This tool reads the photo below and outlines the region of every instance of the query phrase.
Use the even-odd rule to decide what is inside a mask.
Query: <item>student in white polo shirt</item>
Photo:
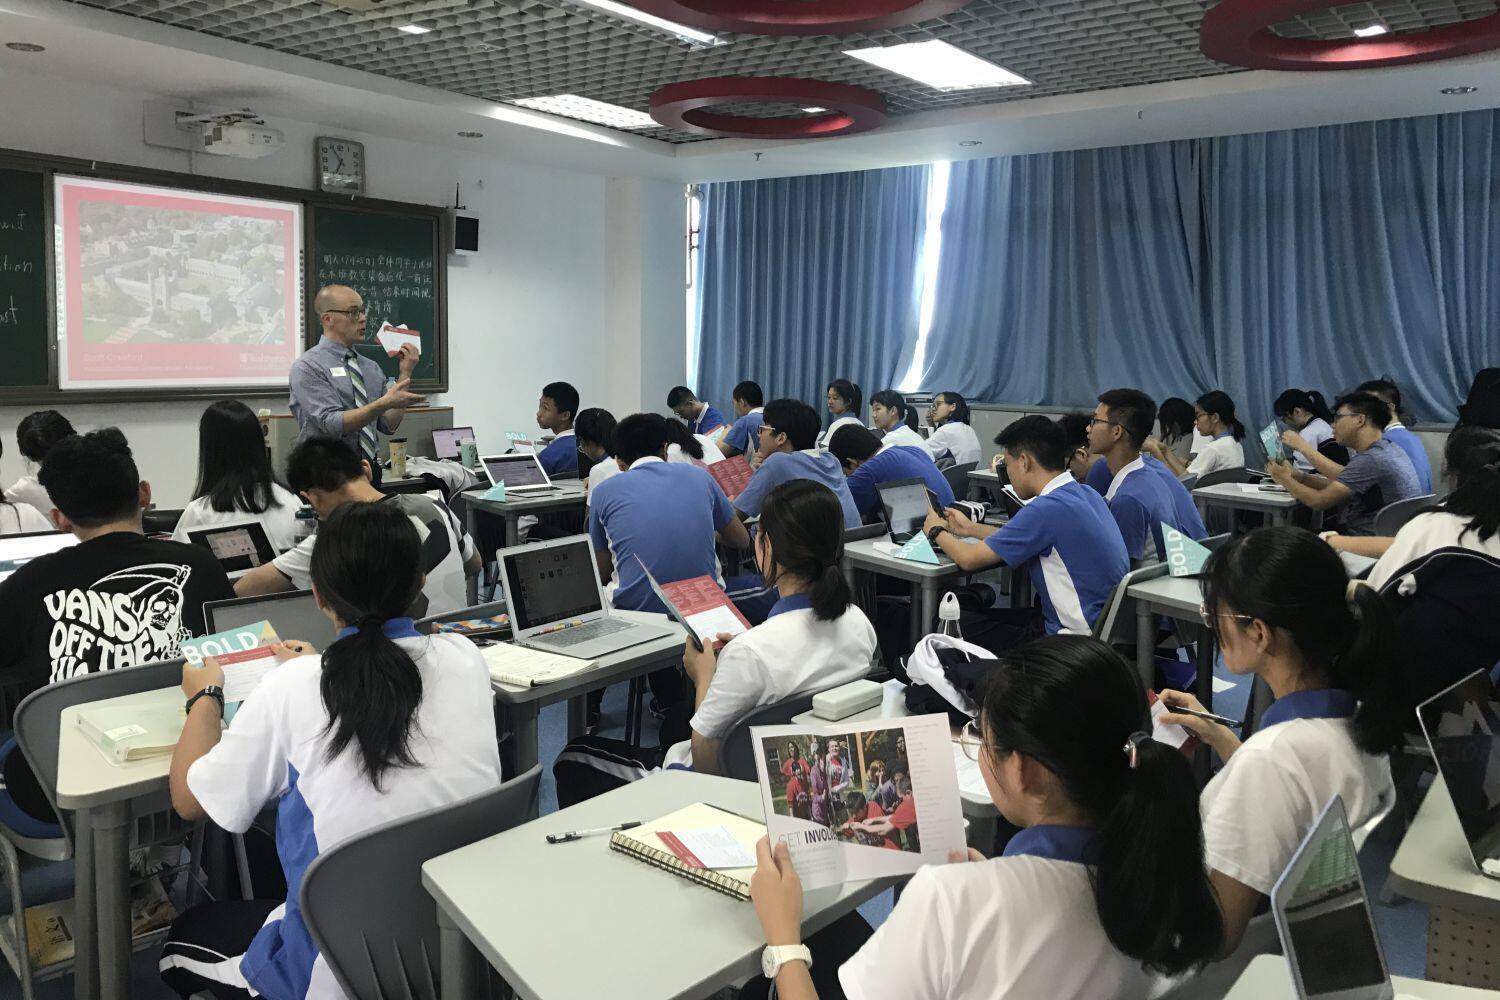
[[[317,603],[339,632],[320,655],[304,642],[287,641],[278,664],[240,706],[231,729],[223,729],[223,670],[213,658],[182,670],[187,715],[170,767],[170,794],[175,811],[190,822],[207,818],[229,831],[244,832],[267,805],[277,806],[277,847],[288,889],[285,900],[228,900],[201,904],[175,920],[158,964],[164,981],[183,997],[341,1000],[345,996],[312,938],[300,911],[301,877],[320,854],[379,825],[454,803],[498,787],[501,777],[488,668],[474,643],[458,635],[419,636],[405,610],[421,590],[420,537],[408,519],[389,505],[371,503],[344,506],[323,525],[311,569]]]
[[[966,572],[977,572],[1003,564],[1028,573],[1042,604],[1040,608],[990,609],[966,613],[961,624],[965,638],[1000,653],[1023,641],[1047,633],[1087,634],[1113,588],[1129,570],[1129,559],[1121,534],[1102,496],[1076,480],[1068,470],[1069,457],[1064,430],[1046,416],[1030,415],[1011,423],[995,438],[1003,450],[1010,483],[1026,505],[1001,528],[975,523],[954,508],[943,517],[930,511],[925,526],[930,540]]]
[[[1233,950],[1329,797],[1340,795],[1352,827],[1370,820],[1391,783],[1387,754],[1401,737],[1403,716],[1395,653],[1397,646],[1390,615],[1378,593],[1361,583],[1350,584],[1338,555],[1311,532],[1282,525],[1239,535],[1211,556],[1205,571],[1203,621],[1215,633],[1227,668],[1235,674],[1256,674],[1276,697],[1250,738],[1242,743],[1232,729],[1170,712],[1161,721],[1182,725],[1208,744],[1226,764],[1204,789],[1201,800],[1206,859],[1224,917],[1226,953]],[[1203,710],[1192,694],[1164,689],[1160,696],[1167,705]]]
[[[599,408],[588,408],[580,412],[574,426],[579,451],[595,463],[590,469],[585,484],[586,499],[591,499],[594,491],[601,483],[622,471],[613,458],[613,437],[616,427],[616,420],[609,411]]]
[[[909,882],[887,920],[853,952],[869,928],[857,917],[841,921],[802,945],[802,887],[784,846],[761,841],[750,893],[768,945],[763,960],[781,1000],[844,996],[852,1000],[1080,1000],[1147,997],[1155,974],[1181,974],[1211,958],[1221,943],[1221,921],[1202,863],[1202,845],[1195,822],[1197,789],[1186,756],[1150,738],[1145,694],[1134,672],[1120,656],[1090,637],[1056,636],[1029,643],[1004,657],[984,689],[980,715],[959,737],[962,748],[978,765],[988,791],[1004,819],[1022,828],[995,860],[972,850],[947,865],[923,867]]]
[[[884,389],[872,394],[870,406],[871,429],[879,433],[882,447],[887,448],[904,446],[925,447],[925,440],[916,429],[917,420],[915,412],[900,393],[893,389]]]
[[[929,423],[933,429],[923,443],[936,462],[948,457],[956,466],[978,462],[981,452],[980,442],[970,423],[970,410],[962,394],[946,390],[935,395],[928,412]]]
[[[1149,439],[1142,448],[1167,467],[1179,478],[1190,475],[1201,478],[1215,472],[1244,468],[1245,462],[1242,440],[1245,436],[1245,428],[1237,418],[1234,401],[1226,392],[1214,390],[1199,397],[1195,403],[1195,431],[1207,438],[1201,447],[1197,447],[1191,462],[1185,462],[1171,449],[1155,438]]]
[[[754,452],[758,449],[759,429],[764,415],[764,397],[762,388],[754,381],[746,380],[736,385],[732,393],[732,401],[736,419],[718,445],[720,451],[726,458]]]
[[[800,400],[778,399],[766,404],[758,445],[760,465],[734,503],[736,510],[745,518],[756,517],[766,496],[778,485],[796,479],[806,479],[821,483],[835,493],[841,505],[846,529],[860,526],[861,518],[845,480],[844,472],[839,459],[817,447],[819,419],[812,407]]]
[[[586,736],[566,746],[554,767],[560,806],[566,806],[620,786],[667,765],[717,774],[720,743],[750,712],[800,694],[824,690],[867,675],[875,647],[874,628],[854,603],[840,567],[842,510],[831,491],[809,480],[794,480],[778,486],[766,499],[754,545],[757,568],[781,594],[765,622],[731,639],[716,656],[711,645],[698,652],[689,643],[683,660],[693,689],[690,735],[678,742],[665,735],[656,749],[637,748],[618,740]]]
[[[825,388],[826,404],[828,412],[833,418],[828,429],[819,434],[816,445],[820,448],[825,448],[833,433],[844,426],[863,426],[859,416],[862,408],[862,392],[859,386],[846,379],[840,378],[832,381]]]

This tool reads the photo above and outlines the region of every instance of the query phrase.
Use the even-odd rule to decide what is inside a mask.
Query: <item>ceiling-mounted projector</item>
[[[179,128],[197,128],[201,143],[199,152],[243,158],[260,158],[280,150],[285,144],[284,134],[279,130],[267,126],[263,117],[248,110],[198,115],[179,115],[176,123]]]

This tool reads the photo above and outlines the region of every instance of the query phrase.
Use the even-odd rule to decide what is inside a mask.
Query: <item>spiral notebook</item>
[[[610,848],[696,883],[745,901],[750,900],[750,880],[755,867],[717,870],[694,867],[680,859],[659,837],[658,833],[721,827],[729,830],[733,837],[753,855],[757,843],[767,832],[764,824],[706,803],[699,803],[685,807],[656,820],[628,830],[615,832],[610,838]]]

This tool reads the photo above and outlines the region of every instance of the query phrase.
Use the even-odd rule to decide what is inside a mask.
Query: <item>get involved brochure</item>
[[[660,585],[637,555],[637,560],[652,590],[667,608],[670,614],[701,642],[712,643],[717,649],[722,645],[716,638],[722,633],[734,636],[750,630],[750,624],[715,580],[707,575],[687,580]]]
[[[748,484],[754,472],[748,460],[741,454],[706,466],[707,470],[724,492],[727,498],[732,501],[740,495]]]
[[[846,722],[804,726],[750,727],[769,839],[786,843],[805,890],[853,881],[914,873],[921,865],[946,863],[950,850],[966,848],[952,741],[946,715],[934,714],[856,724]]]

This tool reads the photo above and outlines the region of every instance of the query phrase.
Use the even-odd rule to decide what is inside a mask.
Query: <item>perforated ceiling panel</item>
[[[702,77],[758,75],[802,76],[863,86],[883,93],[893,115],[1209,76],[1233,71],[1198,52],[1197,28],[1209,0],[977,0],[945,18],[910,27],[849,36],[783,37],[724,35],[725,44],[705,48],[686,45],[667,35],[566,0],[477,0],[473,2],[399,3],[352,0],[376,9],[356,12],[323,3],[276,0],[73,0],[116,12],[493,101],[569,93],[645,111],[652,91],[665,84]],[[1028,78],[1034,86],[944,93],[843,55],[844,49],[940,38]],[[1297,37],[1351,37],[1351,30],[1379,20],[1395,31],[1416,30],[1493,13],[1495,0],[1376,0],[1298,19],[1277,29]],[[702,137],[661,128],[631,131],[672,142],[694,141]],[[398,33],[395,27],[412,21],[434,29],[423,36]]]

